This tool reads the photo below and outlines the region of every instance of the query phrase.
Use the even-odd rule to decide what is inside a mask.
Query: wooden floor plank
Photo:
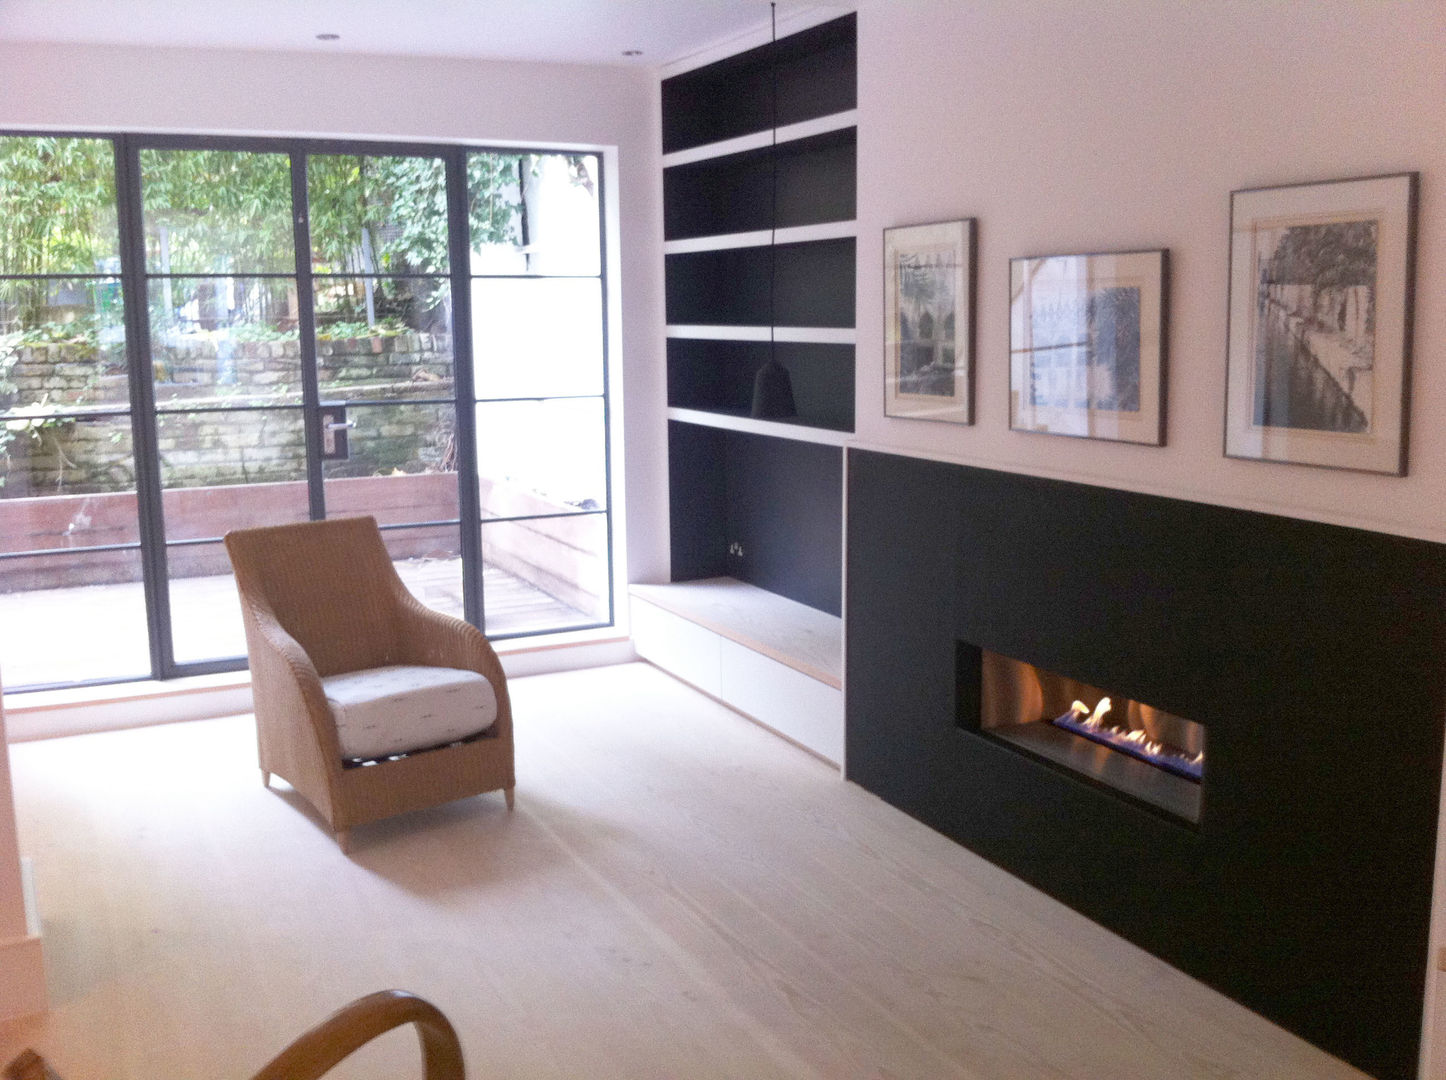
[[[437,1003],[458,1027],[472,1080],[598,1077],[769,1080],[1096,1078],[1338,1080],[1361,1075],[1082,918],[839,778],[829,767],[642,663],[512,681],[520,776],[515,813],[489,795],[356,830],[349,860],[288,791],[260,787],[251,721],[244,717],[30,743],[11,748],[23,847],[35,862],[53,1004],[48,1014],[0,1028],[0,1060],[33,1045],[69,1080],[244,1077],[301,1030],[352,998],[386,986],[410,989]],[[405,1034],[386,1039],[335,1074],[344,1079],[417,1075],[415,1041]]]

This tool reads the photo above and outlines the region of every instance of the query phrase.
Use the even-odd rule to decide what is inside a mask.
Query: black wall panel
[[[1416,1076],[1446,704],[1446,551],[1440,545],[1262,514],[861,451],[850,451],[847,757],[850,778],[1123,936],[1379,1078]],[[955,651],[962,640],[1078,678],[1206,724],[1208,744],[1202,820],[1197,828],[1169,819],[959,726]]]
[[[842,451],[836,447],[731,432],[727,447],[726,492],[728,541],[741,547],[743,554],[729,553],[728,574],[832,615],[841,616],[842,540]]]
[[[726,524],[724,469],[726,433],[717,429],[672,421],[668,424],[670,544],[672,581],[685,581],[725,574]]]
[[[842,455],[837,447],[707,428],[676,421],[669,423],[670,505],[672,581],[728,575],[834,615],[841,615]]]

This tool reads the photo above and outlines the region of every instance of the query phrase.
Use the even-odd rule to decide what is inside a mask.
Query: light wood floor
[[[514,680],[519,782],[515,814],[494,794],[357,831],[351,860],[286,795],[261,789],[248,716],[24,744],[11,748],[23,847],[35,859],[53,1004],[49,1015],[0,1028],[0,1062],[33,1044],[70,1080],[203,1080],[247,1077],[291,1037],[351,998],[382,987],[406,987],[436,1002],[458,1025],[472,1078],[570,1078],[819,1078],[1081,1078],[1085,1080],[1360,1077],[1357,1073],[1090,923],[851,785],[825,765],[643,664]],[[396,1032],[333,1076],[417,1077],[415,1040]]]

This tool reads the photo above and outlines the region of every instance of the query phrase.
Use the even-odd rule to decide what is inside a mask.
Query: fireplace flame
[[[1067,713],[1057,719],[1055,723],[1174,772],[1182,772],[1198,780],[1203,768],[1204,752],[1192,753],[1174,748],[1152,738],[1143,730],[1107,724],[1103,721],[1112,707],[1111,699],[1107,696],[1101,698],[1092,709],[1079,700],[1073,701]]]

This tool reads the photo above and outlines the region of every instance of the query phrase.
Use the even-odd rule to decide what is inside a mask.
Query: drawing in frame
[[[1413,172],[1356,179],[1241,190],[1231,194],[1231,215],[1225,456],[1402,475],[1406,473],[1415,233],[1418,174]]]
[[[1165,444],[1165,379],[1167,340],[1168,250],[1150,250],[1024,257],[1010,260],[1010,428],[1015,430],[1153,445]]]
[[[884,229],[885,329],[885,416],[973,424],[973,371],[974,365],[976,220],[971,218],[937,223]]]

